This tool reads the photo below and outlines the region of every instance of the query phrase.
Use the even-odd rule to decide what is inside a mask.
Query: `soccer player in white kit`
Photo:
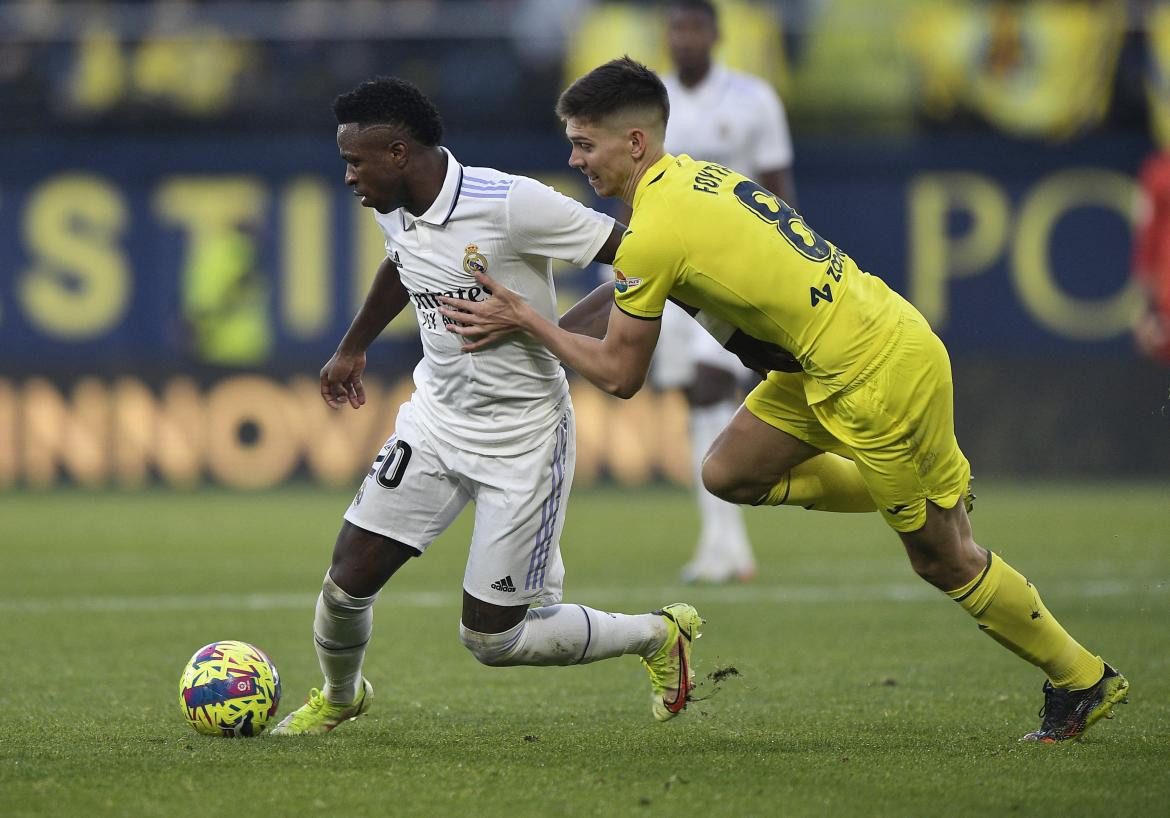
[[[384,445],[346,513],[316,607],[313,633],[325,685],[311,691],[306,704],[281,721],[274,735],[322,734],[368,710],[373,688],[360,671],[372,628],[372,607],[381,588],[408,559],[422,555],[470,501],[475,504],[475,522],[464,579],[460,641],[486,665],[572,665],[631,653],[640,656],[651,677],[653,715],[663,721],[683,711],[693,685],[689,651],[702,621],[692,606],[677,602],[649,614],[623,615],[561,602],[564,571],[559,545],[575,462],[574,417],[563,370],[556,356],[524,334],[512,335],[473,355],[460,352],[460,338],[446,331],[438,299],[442,295],[477,301],[489,296],[475,281],[475,271],[490,272],[551,320],[557,316],[550,260],[560,259],[582,267],[596,259],[611,263],[625,227],[533,180],[487,168],[462,166],[441,143],[442,125],[436,109],[416,87],[397,78],[378,77],[335,99],[338,147],[346,166],[345,183],[373,210],[386,239],[386,255],[365,302],[321,375],[322,396],[332,408],[364,405],[365,349],[409,302],[416,311],[425,354],[414,372],[416,391],[398,412],[394,434]]]
[[[716,8],[706,0],[674,0],[668,10],[668,43],[675,71],[662,77],[671,103],[664,148],[671,153],[704,157],[758,180],[761,185],[795,206],[791,168],[793,152],[784,109],[772,86],[760,78],[732,70],[713,60],[712,53],[719,36]],[[744,369],[739,360],[677,307],[669,304],[662,317],[661,333],[649,378],[660,389],[682,388],[689,404],[692,455],[701,528],[695,555],[681,570],[685,582],[720,582],[751,579],[756,567],[741,509],[705,491],[699,475],[706,452],[738,408]]]

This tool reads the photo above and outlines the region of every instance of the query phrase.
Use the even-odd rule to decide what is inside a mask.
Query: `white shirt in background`
[[[757,180],[760,173],[791,167],[793,159],[793,149],[784,108],[774,89],[762,79],[713,63],[708,75],[694,88],[686,88],[673,73],[662,77],[671,103],[665,141],[666,150],[673,154],[685,153],[693,157],[717,162]]]

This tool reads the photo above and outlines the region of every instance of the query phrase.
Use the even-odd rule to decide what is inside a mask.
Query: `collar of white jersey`
[[[411,214],[404,208],[400,209],[403,227],[407,230],[413,229],[416,223],[421,221],[430,225],[441,227],[448,222],[458,201],[463,175],[463,168],[447,148],[439,146],[447,158],[446,175],[441,189],[430,207],[423,213],[416,217]]]
[[[722,93],[722,89],[728,74],[728,69],[721,63],[713,60],[707,73],[699,83],[692,87],[688,87],[683,84],[676,73],[672,75],[673,82],[682,93],[696,98],[714,89],[718,89],[718,93]]]

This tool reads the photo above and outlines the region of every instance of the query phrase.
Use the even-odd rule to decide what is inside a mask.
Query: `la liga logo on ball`
[[[615,267],[614,271],[615,275],[615,290],[619,293],[624,293],[628,290],[633,288],[641,284],[643,279],[636,277],[628,277]]]
[[[187,721],[201,734],[228,737],[251,737],[260,734],[276,714],[281,692],[279,675],[275,666],[264,652],[255,646],[244,642],[228,640],[208,644],[196,651],[184,670],[180,682],[180,706]]]
[[[239,679],[233,682],[231,686],[237,696],[250,695],[255,692],[255,678],[247,678],[245,679]]]

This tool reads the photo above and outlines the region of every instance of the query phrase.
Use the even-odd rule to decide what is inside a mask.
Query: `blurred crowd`
[[[0,3],[0,132],[32,132],[48,126],[83,125],[91,129],[196,128],[316,131],[329,123],[329,101],[338,92],[375,73],[394,73],[414,80],[435,99],[452,127],[466,129],[549,128],[552,102],[565,81],[624,51],[656,67],[666,67],[661,4],[652,0],[260,0],[241,2],[177,0],[12,0]],[[782,93],[796,132],[910,132],[923,128],[994,128],[1026,138],[1061,141],[1101,127],[1152,130],[1163,144],[1170,138],[1170,0],[724,0],[720,4],[723,33],[719,56],[727,64],[770,79]]]

